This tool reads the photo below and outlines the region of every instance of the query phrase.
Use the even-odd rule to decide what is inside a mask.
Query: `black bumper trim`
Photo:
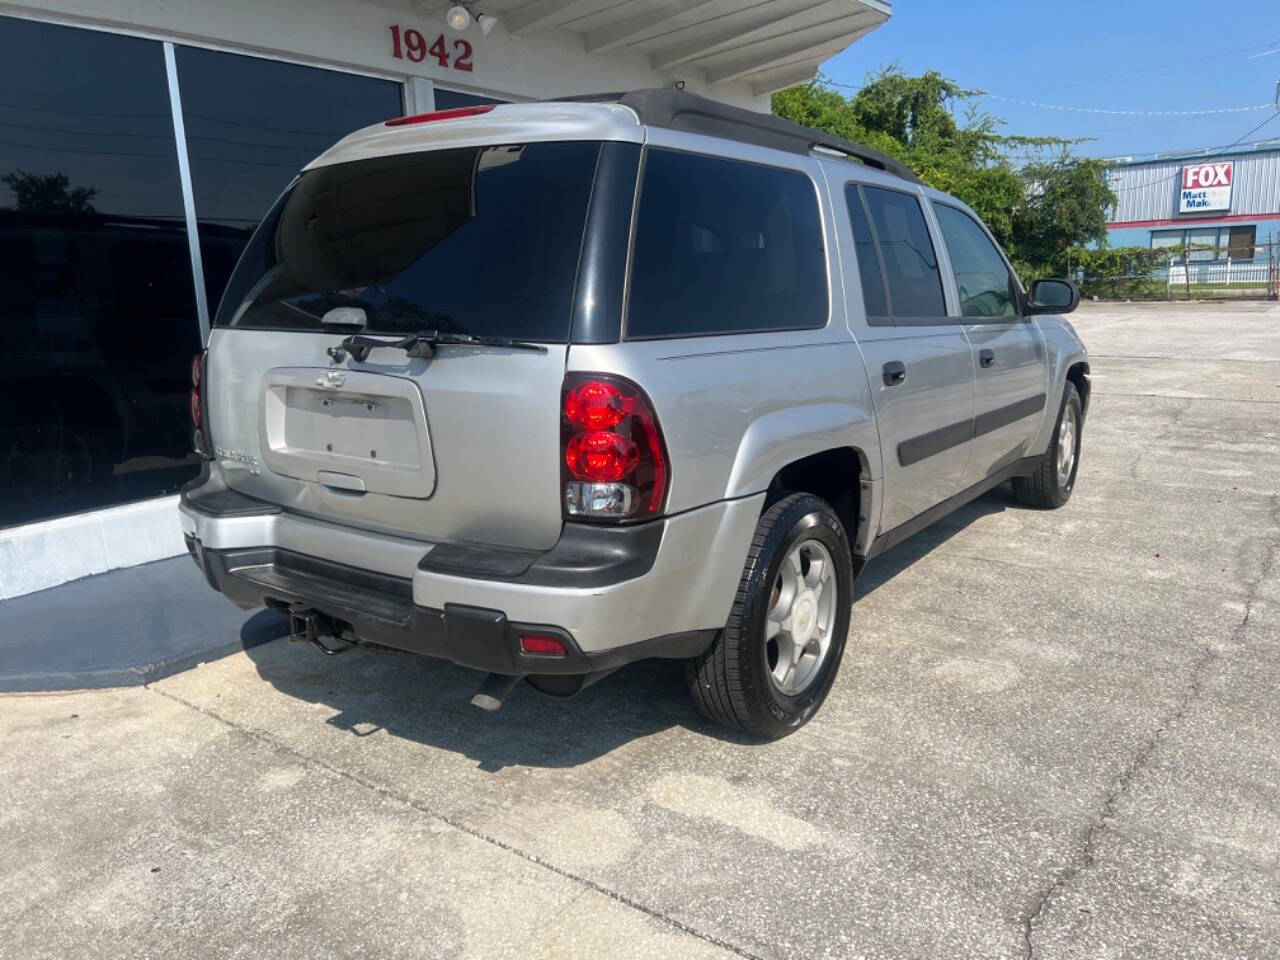
[[[714,629],[679,634],[590,654],[581,651],[571,633],[558,625],[514,623],[500,610],[448,603],[441,609],[414,605],[411,580],[360,569],[276,548],[233,550],[204,549],[194,540],[190,550],[211,584],[243,608],[264,607],[295,613],[320,613],[337,624],[342,638],[449,661],[462,666],[505,675],[584,675],[612,669],[633,661],[652,657],[683,658],[695,656],[704,651],[716,634]],[[567,652],[565,657],[534,656],[521,652],[519,638],[522,632],[550,634],[560,638]]]
[[[223,518],[279,514],[283,511],[279,505],[245,495],[229,488],[220,479],[211,475],[207,461],[199,476],[182,487],[180,493],[180,502],[183,506],[210,517]]]
[[[515,583],[532,586],[598,588],[641,577],[652,569],[661,544],[665,525],[662,520],[635,526],[601,526],[582,523],[564,523],[559,541],[547,552],[460,543],[441,543],[432,548],[417,565],[420,570],[441,575]]]

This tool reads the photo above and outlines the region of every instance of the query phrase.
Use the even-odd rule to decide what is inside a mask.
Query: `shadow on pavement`
[[[261,677],[281,692],[305,702],[322,704],[337,713],[323,721],[359,737],[383,730],[391,735],[472,758],[483,771],[497,771],[510,766],[569,768],[594,760],[625,744],[676,726],[742,744],[758,742],[707,723],[696,711],[684,685],[683,663],[655,660],[629,665],[569,699],[552,698],[520,683],[500,710],[490,714],[469,704],[483,674],[448,663],[415,656],[358,649],[327,657],[308,645],[282,640],[245,649]]]
[[[653,660],[629,665],[569,699],[551,698],[521,683],[499,711],[487,714],[468,703],[482,681],[482,674],[444,662],[360,648],[329,657],[304,644],[281,640],[263,645],[244,644],[260,676],[284,694],[304,702],[321,704],[336,712],[324,722],[360,737],[379,731],[472,758],[483,771],[495,771],[511,766],[569,768],[594,760],[627,743],[676,726],[742,745],[759,742],[711,724],[698,714],[686,690],[681,662]],[[982,516],[1002,511],[1011,504],[1007,492],[999,487],[873,561],[858,580],[858,597],[869,594]],[[264,612],[246,622],[245,630],[262,628],[256,621]]]
[[[931,525],[880,556],[871,560],[857,580],[855,591],[855,608],[858,599],[869,595],[915,563],[929,554],[982,517],[1003,512],[1007,509],[1025,509],[1013,501],[1008,483],[994,489]]]

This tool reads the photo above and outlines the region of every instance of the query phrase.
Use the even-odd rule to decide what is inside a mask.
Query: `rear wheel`
[[[691,693],[703,715],[727,726],[767,739],[780,738],[804,725],[819,708],[835,680],[849,629],[852,594],[852,568],[846,532],[829,504],[810,494],[792,494],[770,506],[760,518],[728,623],[705,653],[689,663],[688,676]]]
[[[1074,384],[1067,381],[1053,435],[1047,449],[1030,476],[1013,478],[1013,492],[1018,501],[1029,506],[1050,509],[1061,507],[1070,499],[1078,471],[1083,419],[1083,412],[1079,394]]]

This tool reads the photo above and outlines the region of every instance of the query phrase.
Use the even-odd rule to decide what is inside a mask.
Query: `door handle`
[[[890,386],[900,384],[904,382],[906,378],[906,369],[905,364],[899,361],[891,361],[884,364],[882,370],[882,375],[883,381],[886,386]]]
[[[997,360],[995,353],[989,349],[982,349],[979,354],[979,363],[982,368],[989,368],[996,364]]]

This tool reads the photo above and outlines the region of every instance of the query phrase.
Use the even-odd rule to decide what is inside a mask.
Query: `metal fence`
[[[1166,285],[1171,289],[1203,286],[1228,288],[1255,289],[1272,298],[1276,296],[1278,282],[1277,271],[1280,266],[1280,244],[1258,244],[1249,252],[1253,256],[1208,260],[1192,259],[1185,263],[1182,257],[1171,256],[1165,273]]]
[[[1165,263],[1157,262],[1144,272],[1130,272],[1115,276],[1092,276],[1078,270],[1075,275],[1084,295],[1110,299],[1183,299],[1232,297],[1280,300],[1280,241],[1259,244],[1221,259],[1197,259],[1195,250],[1174,249]]]

